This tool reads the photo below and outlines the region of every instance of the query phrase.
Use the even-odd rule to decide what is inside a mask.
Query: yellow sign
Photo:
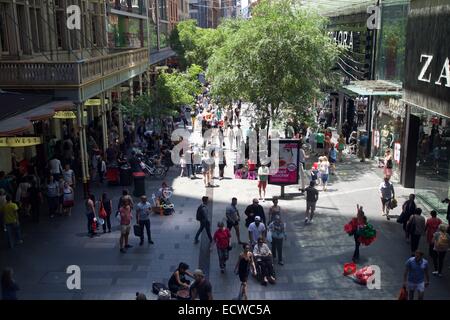
[[[76,112],[72,111],[57,111],[53,117],[53,118],[58,119],[76,119],[77,117]],[[84,117],[87,117],[87,111],[84,111]]]
[[[83,104],[86,106],[100,106],[101,104],[101,99],[89,99]],[[108,104],[108,99],[105,99],[105,105]]]
[[[0,137],[0,147],[24,147],[38,145],[42,143],[40,137]]]

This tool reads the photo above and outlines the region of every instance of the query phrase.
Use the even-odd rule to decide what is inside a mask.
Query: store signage
[[[56,111],[53,117],[55,119],[76,119],[77,117],[76,112],[72,111]],[[84,111],[84,117],[87,117],[87,111]]]
[[[287,185],[294,185],[298,184],[299,170],[299,158],[300,140],[279,140],[279,166],[277,172],[273,173],[271,172],[268,183],[271,184],[286,186]]]
[[[430,83],[432,82],[432,73],[430,69],[430,65],[433,59],[433,55],[422,54],[420,57],[420,63],[423,63],[422,68],[418,77],[419,81]],[[448,56],[444,62],[439,77],[433,84],[441,86],[444,85],[450,88],[450,64]],[[425,76],[428,75],[428,77]]]
[[[407,100],[418,105],[445,115],[449,114],[450,88],[450,41],[447,40],[450,33],[450,4],[443,5],[443,10],[431,10],[419,6],[413,7],[412,5],[410,15],[408,16],[405,63],[405,76],[404,87],[406,91]]]
[[[394,144],[394,159],[397,163],[398,165],[400,162],[400,156],[401,148],[401,144],[397,142],[397,143]]]
[[[101,104],[101,99],[89,99],[83,104],[86,106],[100,106]],[[108,99],[105,99],[105,105],[108,104]]]
[[[38,145],[42,143],[40,137],[0,137],[0,147],[24,147]]]
[[[391,116],[395,116],[395,117],[399,116],[404,119],[405,113],[405,107],[403,103],[398,99],[392,98],[390,98],[387,104],[386,101],[381,101],[377,106],[378,111]]]
[[[353,46],[354,42],[353,37],[353,33],[351,30],[350,32],[344,31],[331,31],[327,33],[329,34],[328,35],[336,44],[341,46],[352,51],[353,51],[354,47]]]

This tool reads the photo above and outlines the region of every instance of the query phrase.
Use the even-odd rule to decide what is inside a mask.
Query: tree
[[[217,97],[225,97],[229,100],[234,99],[243,99],[253,104],[256,109],[260,127],[264,128],[270,124],[270,119],[279,120],[287,113],[301,115],[312,104],[313,100],[321,95],[320,88],[328,83],[332,77],[330,70],[334,67],[339,51],[338,47],[332,43],[326,33],[327,20],[317,14],[296,6],[294,0],[281,0],[277,1],[261,0],[255,8],[251,19],[235,21],[235,25],[229,25],[223,29],[231,33],[224,32],[223,43],[214,50],[208,61],[208,70],[207,75],[212,83],[212,94]]]

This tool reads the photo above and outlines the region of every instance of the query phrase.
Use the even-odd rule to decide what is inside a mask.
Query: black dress
[[[243,258],[241,258],[239,262],[238,270],[238,274],[241,282],[247,282],[247,281],[249,274],[249,268],[250,260],[247,260]]]
[[[169,280],[168,285],[170,291],[174,294],[175,294],[180,290],[184,288],[183,286],[179,285],[176,279],[175,274],[177,272],[174,272]],[[190,283],[190,281],[186,279],[185,278],[185,274],[179,273],[179,277],[181,282],[189,285]]]

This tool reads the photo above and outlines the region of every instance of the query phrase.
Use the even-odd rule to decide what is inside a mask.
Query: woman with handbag
[[[421,215],[422,211],[422,209],[418,208],[417,207],[414,213],[410,218],[407,225],[407,231],[409,234],[411,238],[411,256],[414,256],[419,246],[421,236],[422,236],[425,230],[426,223],[425,218]]]
[[[112,232],[111,231],[111,222],[110,218],[112,213],[112,200],[110,200],[107,194],[108,193],[103,193],[102,196],[101,200],[99,202],[99,218],[103,219],[104,220],[103,229],[103,233],[106,233],[106,229],[108,228],[108,233]]]
[[[64,182],[63,195],[63,213],[68,216],[72,215],[71,214],[72,207],[74,206],[74,193],[73,189],[69,184],[68,182]]]

